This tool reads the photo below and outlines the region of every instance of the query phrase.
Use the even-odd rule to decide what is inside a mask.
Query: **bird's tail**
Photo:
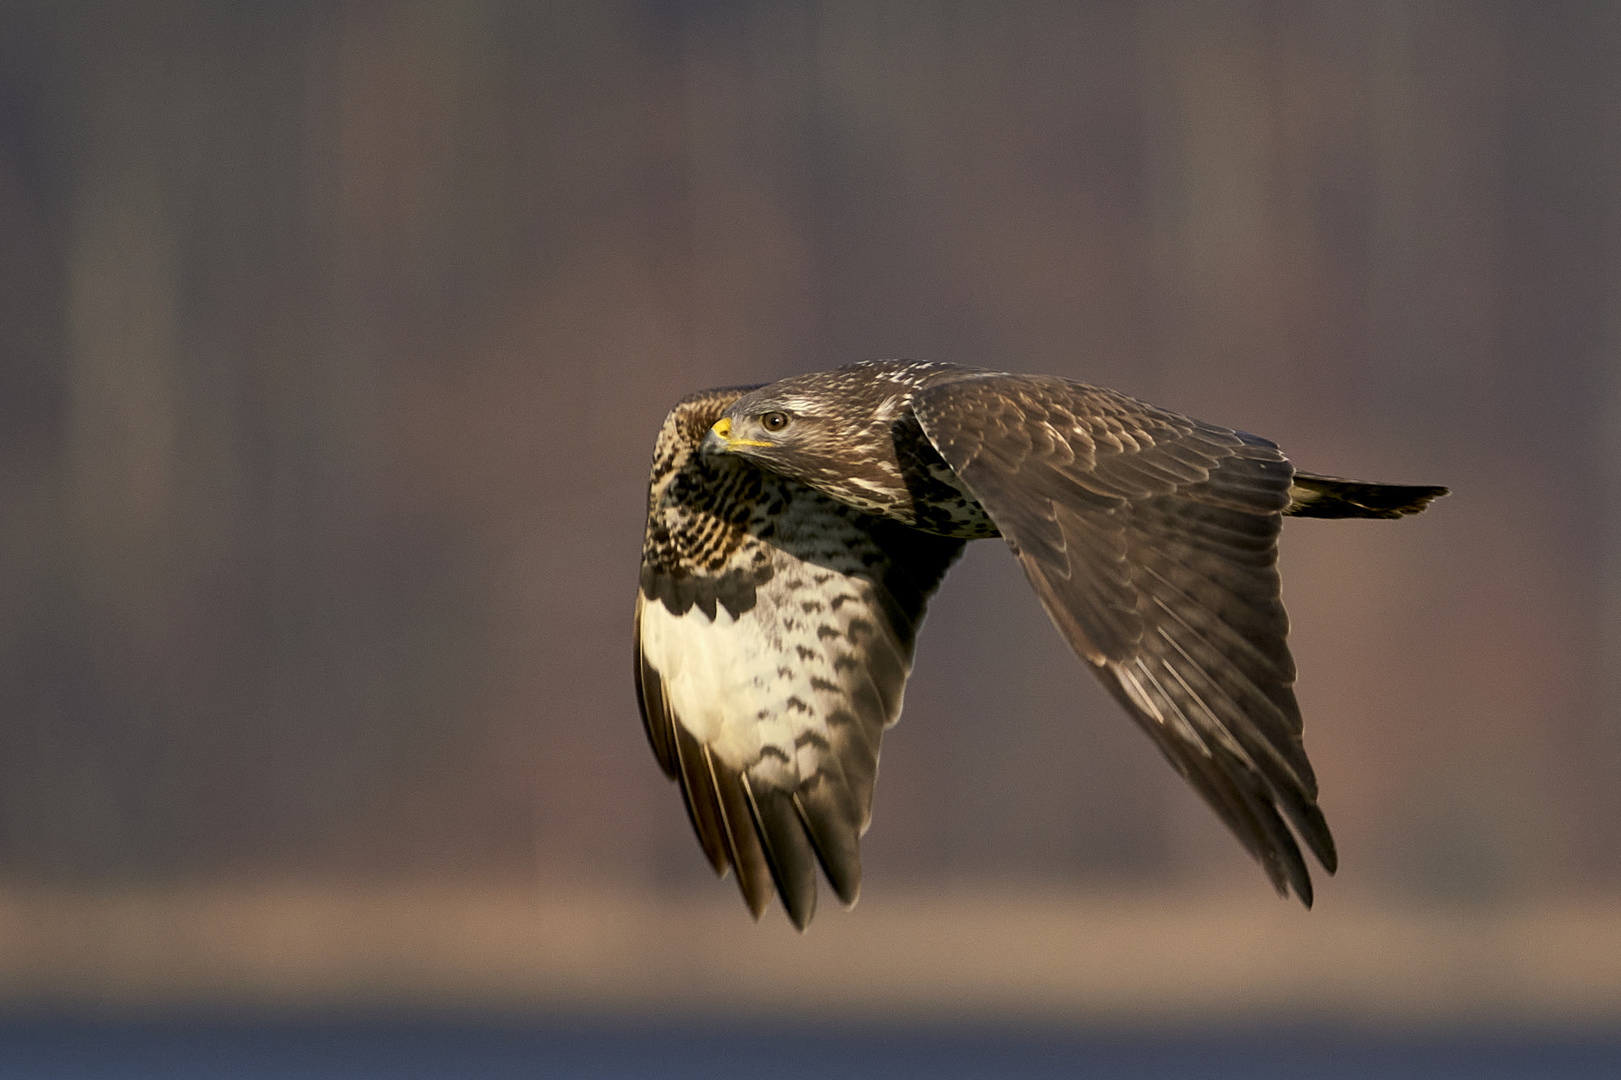
[[[1394,485],[1359,482],[1299,472],[1295,472],[1289,493],[1290,503],[1283,513],[1292,516],[1327,518],[1395,518],[1420,512],[1433,500],[1449,493],[1449,488],[1438,486]]]

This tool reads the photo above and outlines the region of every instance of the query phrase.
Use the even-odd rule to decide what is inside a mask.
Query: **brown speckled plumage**
[[[1168,412],[1106,390],[1050,377],[1013,375],[927,362],[883,361],[688,397],[667,417],[655,450],[637,615],[637,689],[650,739],[665,771],[680,782],[699,839],[718,873],[732,867],[757,918],[774,889],[800,928],[814,912],[816,862],[847,904],[860,886],[859,837],[868,822],[881,732],[896,720],[925,602],[967,540],[1003,536],[1059,631],[1265,869],[1277,889],[1311,903],[1311,882],[1296,835],[1331,873],[1337,860],[1304,744],[1275,558],[1283,515],[1391,517],[1417,512],[1446,489],[1366,484],[1298,473],[1271,442]]]

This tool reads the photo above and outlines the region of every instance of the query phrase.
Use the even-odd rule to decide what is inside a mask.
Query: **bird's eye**
[[[771,411],[761,415],[759,421],[762,427],[769,432],[775,432],[783,430],[790,423],[790,416],[784,411]]]

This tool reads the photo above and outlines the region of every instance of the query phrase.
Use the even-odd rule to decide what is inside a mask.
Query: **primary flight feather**
[[[1396,517],[1420,511],[1447,488],[1359,483],[1301,473],[1266,439],[1193,420],[1110,391],[1058,378],[1001,373],[932,362],[878,360],[752,387],[704,391],[676,404],[655,443],[636,617],[636,686],[646,730],[661,767],[678,783],[703,849],[718,874],[732,870],[756,919],[775,893],[800,929],[814,914],[818,864],[843,903],[854,903],[860,884],[859,838],[868,825],[882,731],[897,720],[926,601],[969,540],[1002,536],[1064,638],[1264,868],[1277,890],[1311,904],[1313,886],[1296,836],[1331,874],[1337,861],[1304,745],[1275,557],[1282,516]]]

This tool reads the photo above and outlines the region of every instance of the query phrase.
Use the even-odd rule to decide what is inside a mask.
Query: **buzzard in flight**
[[[711,390],[687,397],[668,415],[656,440],[636,614],[636,687],[647,734],[663,770],[678,783],[703,849],[718,875],[732,869],[756,919],[776,892],[794,924],[803,930],[815,911],[817,865],[845,905],[855,903],[860,883],[859,837],[869,823],[882,731],[897,720],[926,602],[968,540],[1002,536],[1065,640],[1263,867],[1278,892],[1312,903],[1312,883],[1295,834],[1331,874],[1337,859],[1303,743],[1276,558],[1282,516],[1394,518],[1421,510],[1447,488],[1359,483],[1297,472],[1273,443],[1062,378],[1007,374],[933,362],[877,361],[752,387]]]

